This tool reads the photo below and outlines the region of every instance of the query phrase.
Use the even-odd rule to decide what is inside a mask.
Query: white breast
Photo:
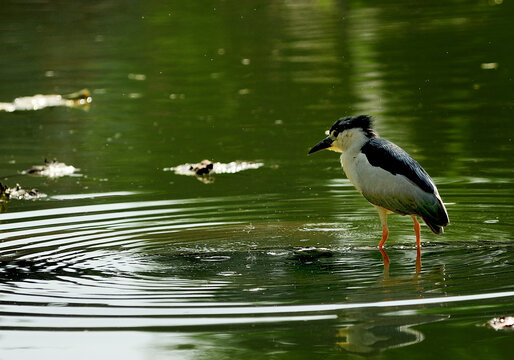
[[[362,177],[368,175],[369,170],[368,167],[371,167],[364,154],[360,153],[360,151],[347,151],[342,154],[340,158],[341,164],[345,173],[347,177],[356,188],[360,192],[362,193],[363,183]]]

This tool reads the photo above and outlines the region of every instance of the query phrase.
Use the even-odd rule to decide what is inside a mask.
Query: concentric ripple
[[[419,260],[409,241],[410,233],[398,226],[400,241],[391,243],[387,250],[392,265],[385,266],[380,253],[372,245],[374,240],[356,236],[364,229],[356,227],[353,220],[338,221],[340,214],[336,212],[332,221],[318,221],[306,211],[312,222],[301,222],[282,209],[291,205],[271,194],[257,198],[247,197],[147,201],[119,201],[108,204],[59,207],[49,209],[1,214],[0,255],[2,280],[0,284],[0,330],[124,330],[203,328],[320,321],[335,329],[342,326],[352,332],[372,334],[385,326],[399,334],[376,346],[381,348],[409,344],[421,335],[408,329],[410,325],[445,320],[451,313],[462,311],[472,304],[487,309],[486,316],[500,309],[513,309],[514,290],[508,287],[513,256],[511,242],[426,241]],[[366,209],[352,215],[373,224],[377,216]],[[451,311],[433,313],[432,308],[451,307]],[[308,199],[303,203],[300,207],[307,210],[313,201]],[[338,196],[347,197],[343,185]],[[363,351],[355,338],[352,345]],[[473,267],[473,277],[469,278],[469,267]],[[370,327],[361,328],[361,323],[369,323]],[[417,261],[423,264],[421,270],[416,267]],[[349,195],[347,201],[359,201]],[[393,315],[394,323],[385,321]],[[131,194],[115,198],[124,200]],[[326,202],[327,197],[315,201]]]

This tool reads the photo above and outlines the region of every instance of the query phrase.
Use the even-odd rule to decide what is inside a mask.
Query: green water
[[[53,108],[30,112],[0,113],[0,182],[38,189],[49,196],[35,201],[10,200],[0,215],[0,357],[22,359],[116,358],[133,359],[307,359],[372,358],[507,359],[514,349],[513,331],[495,331],[482,325],[495,316],[514,315],[513,130],[513,7],[510,1],[392,1],[180,1],[161,1],[92,2],[87,3],[3,1],[0,13],[0,103],[35,94],[64,94],[88,87],[94,100],[89,108]],[[389,215],[390,236],[385,249],[391,263],[387,268],[376,246],[382,234],[378,214],[343,176],[336,153],[306,154],[338,117],[361,114],[375,116],[377,132],[410,152],[434,178],[452,220],[444,235],[436,236],[423,225],[421,257],[417,259],[411,218]],[[162,169],[205,159],[223,162],[238,160],[264,162],[264,168],[217,176],[209,184]],[[20,172],[44,161],[54,158],[79,168],[78,175],[52,179],[24,175]]]

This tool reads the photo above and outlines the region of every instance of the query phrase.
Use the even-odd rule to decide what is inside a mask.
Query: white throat
[[[347,152],[352,153],[359,152],[361,148],[369,139],[365,134],[363,130],[359,128],[352,129],[346,130],[338,136],[337,140],[337,144],[343,153]]]

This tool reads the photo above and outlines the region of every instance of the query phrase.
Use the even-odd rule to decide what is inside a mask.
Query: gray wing
[[[398,174],[405,176],[427,193],[434,193],[435,187],[432,180],[428,174],[417,161],[412,158],[408,153],[398,146],[391,142],[382,138],[374,138],[365,143],[360,151],[365,154],[370,164],[374,166],[379,167],[395,175]]]
[[[447,213],[433,181],[423,168],[408,154],[404,150],[385,139],[375,138],[367,142],[361,150],[371,165],[384,171],[371,173],[367,176],[376,178],[366,183],[370,184],[362,189],[363,196],[371,203],[404,215],[420,215],[430,228],[437,233],[441,232],[440,227],[447,225],[449,221]]]

